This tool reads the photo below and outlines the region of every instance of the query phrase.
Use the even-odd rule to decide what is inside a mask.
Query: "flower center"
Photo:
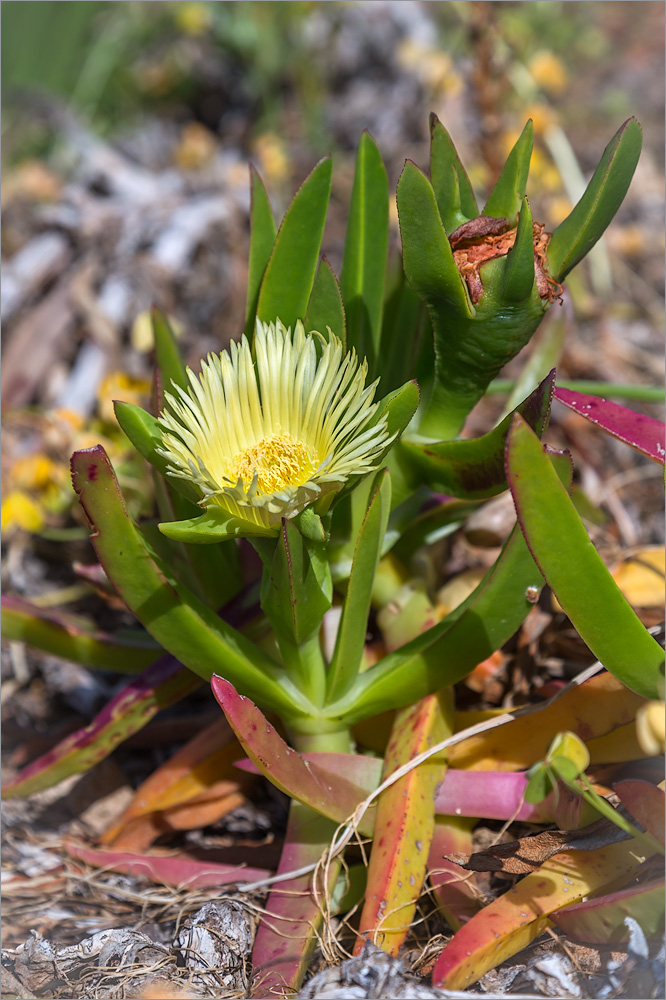
[[[235,455],[230,464],[229,477],[235,483],[239,478],[248,486],[256,473],[258,478],[257,485],[260,491],[268,494],[278,492],[288,486],[299,486],[308,481],[318,468],[318,464],[310,448],[301,441],[293,438],[288,434],[276,434],[262,439]]]

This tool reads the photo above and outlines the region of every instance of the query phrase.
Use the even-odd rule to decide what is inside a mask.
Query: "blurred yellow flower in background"
[[[566,68],[558,56],[549,50],[542,49],[535,52],[529,61],[527,67],[537,85],[546,93],[553,96],[562,96],[568,84],[568,76]]]

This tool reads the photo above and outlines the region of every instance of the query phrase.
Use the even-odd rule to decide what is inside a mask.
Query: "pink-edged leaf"
[[[108,756],[118,744],[141,729],[162,709],[179,701],[202,683],[201,679],[167,654],[133,680],[109,702],[89,725],[69,735],[52,749],[24,768],[3,787],[3,798],[22,798],[54,785],[73,774],[83,773]]]
[[[444,855],[460,853],[470,853],[474,850],[472,832],[476,821],[456,816],[437,816],[427,864],[429,881],[440,908],[452,929],[456,930],[471,919],[479,908],[482,895],[476,887],[476,874],[464,870],[460,865],[445,859]]]
[[[478,980],[483,974],[515,955],[543,933],[548,926],[551,913],[582,898],[617,883],[619,879],[633,875],[638,870],[640,863],[633,840],[590,851],[577,851],[558,853],[543,864],[539,870],[525,876],[522,880],[482,909],[455,933],[438,958],[433,973],[433,984],[443,989],[462,990]]]
[[[607,433],[619,439],[652,460],[664,465],[665,457],[664,436],[665,428],[662,422],[600,397],[555,387],[554,398],[598,426]]]
[[[362,786],[310,763],[288,746],[258,708],[246,697],[239,695],[233,685],[221,677],[213,676],[211,683],[212,689],[242,747],[261,772],[277,787],[287,794],[339,823],[345,821],[367,794]],[[369,812],[358,827],[366,835],[371,835],[375,816]]]
[[[264,879],[272,874],[270,870],[202,861],[178,855],[155,855],[93,849],[73,842],[66,842],[65,847],[69,855],[94,867],[132,875],[142,875],[156,883],[192,889],[247,883]]]
[[[568,823],[576,826],[582,798],[567,795],[566,790],[558,789],[558,795],[552,793],[542,802],[533,804],[523,801],[528,781],[525,772],[471,771],[448,769],[437,791],[435,801],[436,810],[438,814],[501,820],[515,820],[533,823],[551,823],[563,814],[561,798],[575,798],[566,814]]]
[[[662,879],[658,882],[643,883],[566,907],[552,914],[552,921],[568,935],[576,940],[599,945],[625,944],[629,939],[629,929],[624,921],[627,916],[635,919],[648,939],[661,939],[663,935],[665,907],[665,883]]]
[[[316,934],[323,920],[323,914],[318,901],[312,891],[312,874],[285,880],[273,888],[265,905],[265,911],[257,932],[252,955],[254,978],[253,997],[262,998],[290,995],[299,989],[305,974],[317,939]],[[296,800],[292,801],[284,846],[277,874],[283,874],[318,862],[329,845],[337,825]],[[331,892],[340,869],[340,863],[336,860],[330,866],[328,884],[326,888]]]
[[[559,800],[566,798],[566,813],[554,793],[541,803],[533,804],[522,801],[527,782],[525,772],[470,771],[447,769],[435,792],[435,809],[437,814],[466,818],[496,819],[505,821],[510,819],[533,823],[565,822],[567,828],[578,825],[582,797],[569,793],[563,788],[559,789]],[[366,794],[371,792],[380,784],[383,762],[381,758],[350,754],[313,752],[299,756],[316,768],[317,772],[326,771],[333,782],[339,776],[362,787]],[[248,758],[235,762],[235,766],[249,773],[260,774],[265,772],[253,761]]]
[[[665,840],[665,795],[663,790],[647,781],[640,779],[625,779],[614,784],[613,788],[622,803],[636,820],[664,846]]]
[[[408,933],[423,886],[435,824],[434,792],[443,772],[444,761],[435,757],[414,768],[379,794],[373,844],[369,863],[365,901],[360,920],[360,934],[354,950],[357,955],[362,950],[365,938],[369,938],[389,954],[396,956]],[[386,754],[381,778],[386,779],[405,763],[451,734],[453,725],[453,709],[448,691],[422,699],[414,705],[397,711]]]

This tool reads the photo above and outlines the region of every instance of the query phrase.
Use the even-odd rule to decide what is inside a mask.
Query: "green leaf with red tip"
[[[522,200],[525,196],[532,152],[534,127],[531,118],[526,124],[520,136],[509,154],[501,173],[481,213],[481,215],[514,220],[520,209]]]
[[[385,952],[395,956],[406,939],[424,883],[429,852],[435,826],[434,792],[443,770],[442,756],[433,758],[414,768],[379,794],[373,844],[368,871],[365,902],[359,924],[360,935],[354,952],[359,953],[366,937],[379,944]],[[427,698],[397,713],[385,757],[382,779],[386,779],[401,766],[451,734],[453,718],[452,699],[447,691]]]
[[[299,989],[306,973],[324,915],[319,901],[312,891],[312,874],[287,879],[273,888],[268,898],[253,946],[252,959],[254,978],[252,997],[260,998],[283,995],[285,991],[293,992]],[[284,845],[277,873],[282,874],[319,862],[329,845],[335,831],[335,824],[299,802],[292,801]],[[319,886],[319,891],[331,895],[342,864],[336,859],[329,865],[326,884]]]
[[[503,287],[504,294],[509,302],[519,302],[528,298],[532,291],[535,279],[534,247],[531,210],[527,198],[523,198],[518,223],[515,241],[506,258],[506,265],[504,270]]]
[[[630,941],[630,931],[625,921],[628,916],[636,921],[648,940],[662,940],[664,929],[665,899],[665,884],[662,878],[659,882],[646,882],[565,907],[552,914],[553,923],[568,936],[578,941],[606,946],[624,946]]]
[[[147,633],[136,630],[113,634],[103,632],[84,620],[59,610],[37,607],[24,599],[11,595],[2,595],[2,635],[6,640],[24,642],[29,646],[90,667],[115,671],[119,673],[137,673],[151,665],[163,652],[161,648]]]
[[[338,281],[327,259],[324,255],[320,261],[311,294],[304,323],[307,332],[314,330],[318,331],[324,338],[328,340],[328,327],[346,346],[346,320],[344,306]]]
[[[158,711],[176,703],[200,685],[201,680],[170,656],[165,656],[135,679],[111,700],[89,725],[66,737],[52,749],[24,768],[3,787],[3,798],[23,798],[43,789],[51,787],[71,775],[85,772],[107,757],[117,745],[144,727]]]
[[[211,505],[199,516],[182,520],[159,523],[159,530],[167,537],[175,541],[191,544],[213,544],[235,538],[256,536],[269,537],[277,537],[278,526],[268,527],[234,516],[221,507]]]
[[[639,159],[642,145],[642,130],[636,118],[630,118],[621,127],[606,148],[591,180],[581,198],[567,218],[554,230],[547,252],[550,273],[556,281],[561,281],[585,256],[599,239],[617,212],[627,192]]]
[[[151,312],[151,317],[154,339],[157,366],[160,371],[163,389],[173,393],[173,383],[182,388],[187,388],[188,380],[185,366],[175,334],[167,318],[160,310],[153,308]]]
[[[119,851],[93,849],[68,840],[64,845],[69,855],[91,866],[130,875],[146,877],[158,884],[169,885],[192,890],[228,885],[241,884],[266,878],[273,874],[269,870],[197,860],[187,856],[138,854]]]
[[[103,448],[97,447],[77,452],[72,456],[72,476],[74,488],[86,513],[92,532],[92,541],[100,561],[117,592],[146,628],[162,646],[198,675],[208,680],[216,669],[234,679],[243,690],[257,698],[268,708],[291,715],[309,714],[308,704],[290,682],[281,668],[252,642],[219,618],[204,604],[179,584],[177,592],[157,565],[127,511],[111,465]]]
[[[414,488],[418,483],[427,485],[432,489],[465,500],[485,499],[498,494],[507,488],[504,454],[506,442],[513,415],[512,412],[487,434],[477,438],[427,443],[402,439],[397,447],[397,459]],[[514,411],[521,414],[540,437],[547,425],[553,392],[555,373],[554,368],[540,384]]]
[[[474,983],[486,972],[512,957],[543,933],[550,924],[550,913],[614,884],[622,877],[631,877],[638,871],[640,864],[633,841],[625,841],[602,849],[556,854],[536,871],[527,875],[504,894],[487,905],[457,932],[437,959],[433,973],[433,985],[445,989],[462,990]]]
[[[379,372],[379,350],[384,286],[388,249],[389,225],[389,194],[387,174],[378,149],[370,134],[364,131],[359,142],[340,276],[340,285],[347,318],[348,346],[355,349],[361,358],[367,357],[371,379]]]
[[[663,845],[665,844],[665,819],[664,815],[665,795],[662,789],[644,780],[638,779],[627,779],[614,783],[613,788],[623,805],[639,823]]]
[[[589,539],[587,532],[539,439],[519,415],[515,415],[507,441],[507,475],[521,527],[535,561],[573,624],[596,657],[630,689],[648,698],[657,698],[663,681],[664,652],[660,645],[647,631],[623,596]]]
[[[357,783],[328,771],[315,763],[310,763],[307,755],[300,755],[286,744],[257,707],[247,698],[240,696],[231,683],[222,677],[214,676],[211,681],[212,690],[236,736],[250,758],[260,770],[276,787],[338,823],[347,819],[367,794],[367,790]],[[368,812],[359,827],[364,834],[371,834],[374,822],[374,812]]]
[[[373,585],[377,568],[382,551],[390,509],[391,481],[387,470],[382,470],[376,476],[374,489],[356,542],[349,579],[334,651],[328,674],[327,700],[331,701],[343,695],[354,682],[361,668],[367,631]]]
[[[664,423],[660,421],[603,398],[569,390],[561,387],[555,387],[554,398],[558,401],[596,425],[609,434],[629,445],[642,454],[663,466],[666,452],[664,443],[665,431]]]
[[[435,114],[430,114],[430,176],[442,224],[449,235],[458,227],[479,214],[475,196],[470,182],[449,134]]]
[[[245,330],[246,335],[251,341],[254,331],[258,297],[261,284],[275,241],[277,231],[274,218],[266,190],[262,180],[255,168],[250,164],[250,240],[248,270],[248,282],[246,303]]]
[[[285,326],[293,328],[296,322],[305,316],[314,281],[320,250],[331,188],[332,160],[328,156],[317,164],[303,183],[289,206],[280,227],[261,282],[256,310],[257,318],[266,323],[274,322],[279,318]]]

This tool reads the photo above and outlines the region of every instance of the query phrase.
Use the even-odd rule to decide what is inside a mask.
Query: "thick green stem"
[[[350,729],[345,728],[328,732],[306,733],[290,730],[290,742],[299,753],[314,753],[319,752],[334,753],[354,753],[355,745]]]
[[[285,636],[278,636],[278,642],[285,669],[293,683],[309,700],[313,705],[320,707],[324,704],[326,688],[326,667],[320,644],[318,631],[299,645],[290,642]]]

